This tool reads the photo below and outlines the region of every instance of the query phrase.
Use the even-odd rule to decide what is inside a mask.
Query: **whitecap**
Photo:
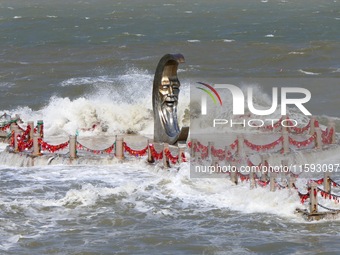
[[[200,40],[186,40],[191,43],[195,43],[202,42]]]
[[[191,11],[185,11],[185,13],[190,14],[193,12]]]
[[[270,38],[274,37],[274,35],[272,34],[268,34],[266,35],[265,36],[265,37]]]
[[[290,55],[302,55],[306,53],[302,52],[297,52],[293,51],[288,53]]]
[[[227,43],[236,41],[232,39],[223,39],[223,42],[227,42]]]
[[[301,69],[298,70],[298,71],[304,74],[309,75],[320,75],[320,73],[317,73],[305,71]]]
[[[21,16],[14,16],[13,19],[21,19],[23,17]]]
[[[61,82],[60,85],[63,87],[70,86],[74,86],[89,85],[99,83],[112,83],[113,81],[113,79],[112,79],[107,76],[100,76],[96,77],[79,77],[71,78],[67,80]]]
[[[46,15],[47,18],[58,18],[58,16],[50,15]]]

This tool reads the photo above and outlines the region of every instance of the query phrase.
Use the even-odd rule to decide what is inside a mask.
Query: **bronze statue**
[[[154,123],[154,142],[162,142],[172,144],[174,144],[179,141],[186,141],[188,134],[189,128],[185,127],[180,130],[177,117],[177,110],[178,98],[180,90],[180,83],[177,76],[177,71],[179,63],[184,63],[184,57],[180,54],[166,54],[160,59],[155,73],[153,85],[153,101]]]

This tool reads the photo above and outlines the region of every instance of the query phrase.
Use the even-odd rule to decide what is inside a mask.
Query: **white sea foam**
[[[232,39],[223,39],[223,42],[227,42],[227,43],[236,41]]]
[[[93,92],[75,99],[71,99],[67,97],[63,98],[55,96],[51,97],[48,104],[37,111],[34,111],[28,107],[20,107],[16,109],[4,111],[12,115],[18,113],[24,121],[32,120],[36,121],[40,119],[44,120],[44,126],[46,137],[51,136],[66,136],[78,132],[84,136],[96,136],[101,134],[112,135],[129,132],[130,133],[149,134],[153,133],[152,92],[153,76],[145,71],[136,69],[130,69],[127,73],[114,77],[107,76],[87,77],[76,77],[63,81],[60,85],[65,87],[70,86],[92,86]],[[184,117],[184,111],[188,108],[189,102],[189,96],[188,84],[182,83],[178,110],[179,120],[182,121]],[[85,132],[83,131],[91,129],[91,132]],[[92,130],[92,128],[95,124],[96,128]]]
[[[298,70],[298,71],[304,74],[309,75],[320,75],[320,73],[316,73],[308,71],[305,71],[301,69]]]
[[[299,52],[294,51],[290,52],[287,54],[292,55],[302,55],[306,54],[303,52]]]

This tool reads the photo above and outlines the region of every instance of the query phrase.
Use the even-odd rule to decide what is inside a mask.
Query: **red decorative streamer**
[[[2,131],[6,131],[9,127],[10,128],[11,123],[9,123],[5,124],[5,125],[0,127],[1,132]]]
[[[65,148],[69,145],[69,141],[63,143],[58,145],[54,145],[48,144],[48,143],[44,141],[40,138],[38,141],[41,146],[43,150],[47,150],[52,153],[57,152],[55,151],[61,150]]]
[[[258,145],[254,144],[248,140],[246,139],[244,139],[245,145],[252,149],[252,150],[259,151],[272,149],[276,146],[283,142],[283,136],[282,136],[275,141],[269,144],[263,145]]]
[[[148,146],[147,145],[144,149],[140,150],[136,150],[132,149],[124,142],[123,144],[124,148],[124,150],[130,154],[130,155],[137,156],[142,156],[146,155],[148,150]]]
[[[77,143],[77,149],[82,150],[87,150],[85,151],[90,152],[94,154],[105,154],[103,153],[109,154],[113,152],[115,145],[116,144],[113,144],[109,147],[105,149],[101,150],[97,150],[91,149],[83,145],[78,142]]]
[[[152,157],[156,160],[161,160],[163,157],[163,151],[162,151],[158,153],[155,149],[153,144],[151,144],[149,145]]]
[[[313,135],[306,140],[304,141],[298,141],[290,137],[289,138],[289,142],[290,144],[295,146],[299,148],[308,146],[309,145],[316,139],[316,135],[315,134]]]
[[[329,131],[329,133],[327,128],[325,131],[322,131],[322,142],[325,144],[331,144],[332,142],[332,138],[334,131],[334,130],[332,127]]]
[[[289,130],[293,131],[298,134],[301,134],[309,130],[311,125],[311,121],[309,121],[307,125],[301,128],[295,127],[296,126],[291,126],[290,125]],[[290,120],[286,120],[292,125],[293,125],[293,122]]]
[[[176,164],[178,161],[178,156],[173,156],[168,148],[167,147],[164,151],[166,157],[174,164]]]

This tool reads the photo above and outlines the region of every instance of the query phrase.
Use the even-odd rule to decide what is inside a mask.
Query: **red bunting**
[[[48,143],[44,141],[41,138],[38,140],[43,150],[47,150],[52,153],[56,152],[57,151],[65,148],[69,145],[69,141],[66,142],[58,145],[54,145],[48,144]]]
[[[163,157],[163,151],[162,151],[158,153],[155,149],[153,145],[154,144],[151,144],[149,145],[152,157],[156,160],[161,160]]]
[[[167,147],[164,151],[166,157],[174,164],[176,164],[178,160],[178,156],[173,156],[168,148]]]
[[[305,193],[307,194],[303,194],[299,192],[298,193],[298,194],[300,198],[301,203],[304,204],[305,202],[309,197],[309,192]]]
[[[10,128],[11,123],[7,123],[9,124],[5,124],[5,125],[0,127],[1,132],[2,131],[6,131],[9,127]]]
[[[130,154],[130,155],[137,156],[143,156],[147,154],[148,147],[147,145],[144,149],[140,150],[135,150],[131,149],[125,142],[123,143],[124,149],[124,150]]]
[[[303,147],[307,147],[309,145],[314,141],[316,137],[315,134],[313,135],[306,140],[302,141],[298,141],[290,137],[289,138],[289,142],[290,144],[295,146],[299,148]]]
[[[329,131],[329,133],[327,128],[325,131],[322,131],[322,142],[325,144],[331,144],[332,142],[332,138],[334,131],[334,130],[332,127]]]
[[[311,121],[309,121],[307,125],[304,127],[300,128],[293,126],[293,122],[291,120],[287,119],[287,122],[292,126],[288,127],[289,129],[289,130],[293,131],[298,134],[301,134],[309,130],[311,125]]]
[[[83,145],[78,142],[77,143],[77,149],[82,150],[87,150],[85,151],[90,152],[94,154],[102,154],[106,153],[107,154],[111,154],[113,152],[115,145],[116,144],[113,144],[109,147],[105,149],[101,150],[97,150],[91,149]]]
[[[272,130],[282,127],[281,124],[282,120],[282,116],[275,124],[270,125],[261,127],[261,129],[270,130]]]
[[[282,143],[283,141],[283,136],[282,136],[275,141],[269,144],[263,145],[258,145],[254,144],[248,140],[246,139],[244,139],[244,141],[245,145],[249,147],[251,149],[257,151],[269,150],[274,148],[276,146]]]

